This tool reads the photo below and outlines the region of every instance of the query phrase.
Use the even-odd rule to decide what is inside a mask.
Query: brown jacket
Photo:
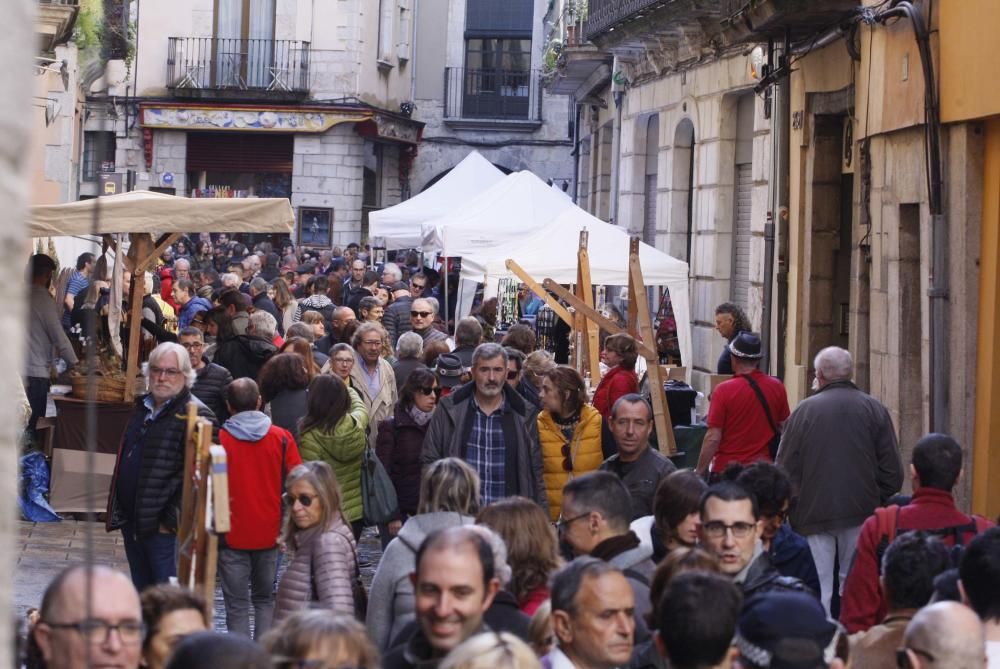
[[[339,517],[322,533],[318,527],[298,532],[294,538],[294,555],[279,583],[275,604],[274,623],[278,623],[296,611],[308,608],[328,609],[353,616],[355,611],[352,589],[356,568],[355,553],[356,547],[350,527]]]
[[[895,666],[895,651],[902,646],[904,632],[915,611],[909,610],[891,613],[882,623],[871,628],[865,632],[861,632],[850,636],[850,656],[852,669],[878,669]]]

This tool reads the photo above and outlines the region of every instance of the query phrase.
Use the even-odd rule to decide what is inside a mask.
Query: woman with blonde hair
[[[378,565],[372,582],[366,621],[369,635],[379,649],[385,650],[407,624],[414,620],[414,593],[410,575],[415,568],[415,555],[426,536],[436,530],[463,525],[472,525],[479,510],[480,482],[475,470],[459,458],[444,458],[426,466],[421,479],[417,514],[406,520],[395,539],[389,543]]]
[[[282,319],[282,332],[285,332],[295,322],[294,318],[297,307],[297,302],[290,290],[288,284],[283,278],[279,276],[270,282],[274,290],[274,294],[273,301],[281,313]]]
[[[562,489],[573,478],[598,469],[604,459],[602,445],[602,421],[600,413],[587,403],[587,393],[584,380],[574,368],[566,365],[558,365],[543,375],[540,396],[543,407],[537,418],[537,423],[543,462],[543,478],[552,522],[558,521],[561,513]]]
[[[274,623],[278,624],[297,611],[310,608],[321,608],[351,615],[355,613],[354,584],[358,576],[355,540],[341,510],[340,489],[332,468],[324,461],[312,461],[296,466],[287,477],[285,498],[286,512],[281,540],[293,556],[279,583],[275,603]]]
[[[491,631],[474,635],[453,649],[439,665],[439,669],[541,669],[542,665],[530,646],[509,632],[495,632]]]
[[[309,610],[292,614],[279,626],[271,631],[263,640],[263,646],[270,654],[276,669],[295,669],[314,666],[333,667],[352,667],[356,669],[380,669],[379,654],[367,637],[364,626],[352,617],[341,614],[331,614],[327,611]]]
[[[509,589],[516,598],[522,612],[529,616],[533,615],[541,604],[549,598],[548,581],[550,576],[560,565],[557,537],[543,510],[534,502],[525,498],[514,496],[494,502],[482,510],[477,517],[477,523],[490,527],[504,540],[508,553],[507,561],[512,571]]]

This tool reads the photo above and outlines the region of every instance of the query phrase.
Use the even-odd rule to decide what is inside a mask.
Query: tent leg
[[[449,311],[449,304],[448,257],[444,256],[443,269],[444,276],[443,281],[444,291],[442,309],[443,307],[443,317],[446,331],[451,331],[448,327]]]

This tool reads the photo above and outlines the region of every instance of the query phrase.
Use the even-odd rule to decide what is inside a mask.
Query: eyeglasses
[[[296,500],[302,507],[310,507],[313,501],[317,496],[312,496],[305,494],[301,494],[297,496],[292,495],[289,493],[285,493],[281,496],[283,501],[287,506],[292,506]]]
[[[381,346],[382,344],[382,340],[380,339],[378,340],[372,340],[364,341],[363,339],[361,343],[365,346]]]
[[[126,645],[133,645],[141,642],[146,632],[146,625],[140,621],[124,621],[113,625],[106,621],[98,619],[88,619],[79,622],[71,623],[58,623],[44,622],[49,627],[55,629],[72,629],[81,635],[87,642],[95,645],[106,643],[109,638],[112,629],[117,631],[122,643]]]
[[[564,459],[562,465],[564,471],[569,472],[573,472],[573,466],[572,455],[571,450],[569,444],[563,444],[561,451]]]
[[[343,357],[339,358],[335,357],[332,362],[339,364],[350,364],[354,362],[354,357]]]
[[[187,343],[181,343],[181,346],[190,351],[190,350],[199,349],[204,347],[204,342],[189,342]]]
[[[442,387],[434,387],[432,388],[420,388],[419,390],[423,395],[429,396],[432,394],[439,398],[442,393]]]
[[[415,317],[426,318],[431,316],[434,312],[424,311],[411,311],[410,314],[411,317]]]
[[[520,374],[520,370],[508,370],[507,375],[507,379],[509,380],[513,380],[517,378]]]
[[[703,530],[709,537],[716,538],[720,538],[726,535],[727,531],[731,531],[735,539],[740,539],[748,537],[756,526],[754,523],[744,522],[738,522],[728,525],[720,521],[711,521],[703,524]]]
[[[150,365],[148,369],[151,377],[164,376],[168,378],[175,378],[183,373],[179,370],[174,368],[163,368],[156,366]]]
[[[588,512],[566,519],[563,518],[561,513],[557,521],[556,527],[559,532],[563,532],[574,522],[580,519],[587,518],[590,514],[589,510]]]
[[[912,669],[913,666],[907,653],[908,649],[917,655],[922,657],[932,663],[936,663],[936,658],[931,654],[925,651],[914,648],[904,647],[896,650],[896,665],[898,669]]]
[[[426,287],[426,284],[422,284],[412,283],[411,281],[411,288],[415,289],[422,290]]]

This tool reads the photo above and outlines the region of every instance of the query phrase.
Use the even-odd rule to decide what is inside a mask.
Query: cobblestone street
[[[36,523],[23,521],[19,522],[19,546],[14,588],[14,610],[19,619],[23,619],[29,609],[38,607],[47,584],[61,569],[84,559],[88,528],[92,531],[95,562],[128,573],[128,566],[120,532],[106,533],[103,523],[88,523],[84,521],[66,520],[58,523]],[[369,585],[381,554],[379,539],[372,528],[362,535],[358,553],[364,583]],[[215,614],[214,623],[217,630],[225,631],[225,618],[221,591],[217,586],[214,604]]]

